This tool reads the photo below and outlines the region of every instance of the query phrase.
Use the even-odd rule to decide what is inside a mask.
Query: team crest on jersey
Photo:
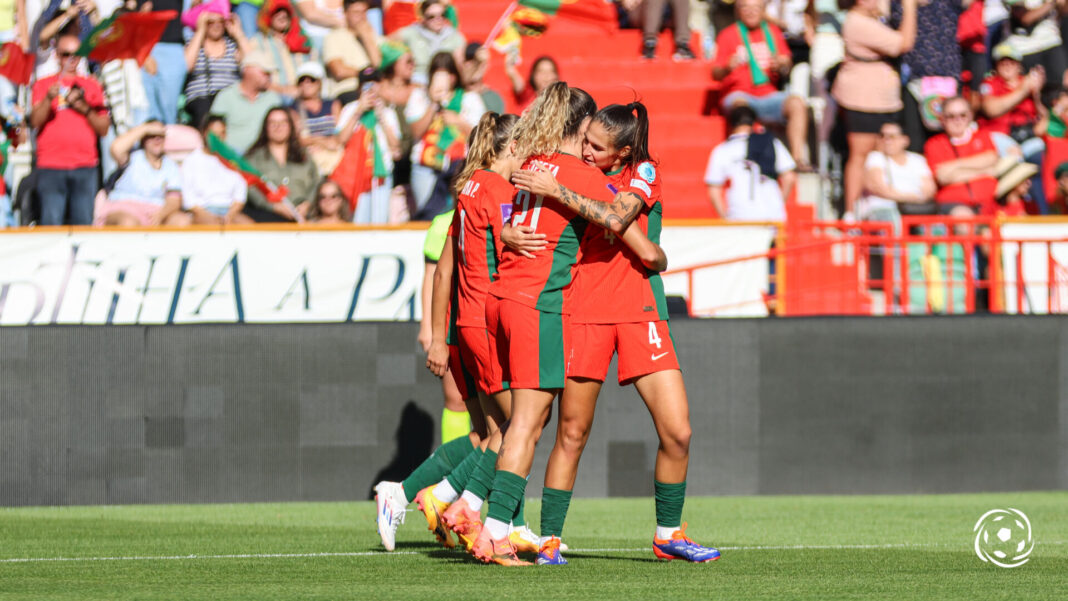
[[[656,179],[656,170],[652,163],[648,162],[642,162],[637,169],[637,175],[650,184],[654,183]]]
[[[513,212],[513,205],[510,203],[501,203],[500,207],[502,219],[502,223],[508,223]]]

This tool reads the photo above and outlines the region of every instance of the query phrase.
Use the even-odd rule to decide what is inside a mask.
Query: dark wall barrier
[[[366,499],[378,478],[401,479],[437,445],[441,385],[425,368],[415,341],[417,326],[405,322],[328,325],[246,325],[0,328],[0,505],[38,505]],[[693,434],[689,488],[691,494],[946,492],[1068,488],[1068,318],[963,317],[674,321],[674,332],[690,395]],[[612,370],[599,402],[597,421],[582,464],[577,493],[585,496],[650,495],[657,440],[646,409],[632,387],[618,388]],[[556,430],[552,424],[542,438],[527,494],[539,496],[543,467]]]

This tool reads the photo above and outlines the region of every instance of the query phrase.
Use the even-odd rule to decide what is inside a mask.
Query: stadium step
[[[664,166],[663,186],[665,218],[708,218],[713,216],[706,197],[703,175],[709,152],[726,137],[723,119],[717,115],[718,84],[712,80],[710,62],[702,60],[677,63],[670,59],[674,46],[670,30],[662,32],[658,39],[658,59],[641,60],[642,35],[639,30],[619,30],[615,23],[601,25],[554,17],[543,36],[522,38],[520,72],[526,75],[537,56],[550,56],[557,62],[562,79],[591,93],[600,106],[641,100],[650,112],[650,151]],[[509,4],[500,0],[454,0],[463,32],[470,41],[482,42]],[[503,56],[494,51],[485,83],[502,94],[509,111],[517,112],[523,108],[515,105],[503,67]],[[700,56],[701,40],[695,31],[690,48]]]

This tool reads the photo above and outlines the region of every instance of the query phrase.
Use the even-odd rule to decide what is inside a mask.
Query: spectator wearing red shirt
[[[29,120],[31,126],[37,130],[37,191],[41,203],[40,225],[90,225],[93,220],[94,197],[98,189],[98,138],[106,134],[110,124],[104,101],[102,88],[95,80],[77,75],[77,69],[82,58],[75,55],[81,43],[76,35],[60,35],[55,50],[61,70],[55,75],[38,80],[32,88],[32,109]]]
[[[941,117],[944,132],[929,139],[923,149],[938,187],[935,199],[940,213],[954,217],[971,217],[981,214],[993,214],[995,201],[997,152],[989,132],[978,127],[974,120],[969,101],[957,96],[944,100]]]
[[[1026,161],[1040,168],[1044,158],[1045,144],[1041,137],[1048,125],[1048,112],[1042,104],[1040,95],[1045,83],[1045,75],[1042,66],[1036,66],[1029,72],[1024,71],[1021,53],[1010,44],[1003,43],[994,48],[995,71],[980,86],[982,110],[985,116],[981,123],[985,129],[1007,135],[1020,145],[1021,153]],[[1040,176],[1036,177],[1032,183],[1030,198],[1036,203],[1040,214],[1048,214],[1048,208]]]
[[[792,66],[791,53],[781,29],[765,20],[765,0],[738,0],[735,5],[737,21],[720,32],[716,40],[716,54],[713,60],[713,78],[723,83],[723,96],[722,107],[725,112],[738,105],[748,105],[753,108],[761,122],[779,124],[785,122],[787,141],[791,154],[800,167],[807,167],[809,163],[804,153],[807,130],[807,108],[803,99],[779,90],[778,83],[789,73]]]

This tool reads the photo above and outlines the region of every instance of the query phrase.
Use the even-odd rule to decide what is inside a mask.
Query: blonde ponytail
[[[495,154],[493,145],[494,133],[498,123],[500,115],[495,112],[487,112],[482,115],[478,124],[470,134],[467,153],[463,168],[456,178],[454,184],[454,191],[457,197],[476,170],[484,168],[492,163]]]
[[[454,192],[458,197],[466,184],[477,170],[489,168],[503,151],[511,139],[513,129],[519,119],[515,114],[505,114],[501,115],[494,112],[486,112],[481,118],[478,124],[470,133],[467,155],[462,169],[454,181]]]
[[[531,106],[523,115],[515,126],[513,136],[516,143],[515,155],[522,158],[553,152],[559,145],[563,137],[565,126],[569,115],[570,89],[565,82],[555,82],[541,92]]]

